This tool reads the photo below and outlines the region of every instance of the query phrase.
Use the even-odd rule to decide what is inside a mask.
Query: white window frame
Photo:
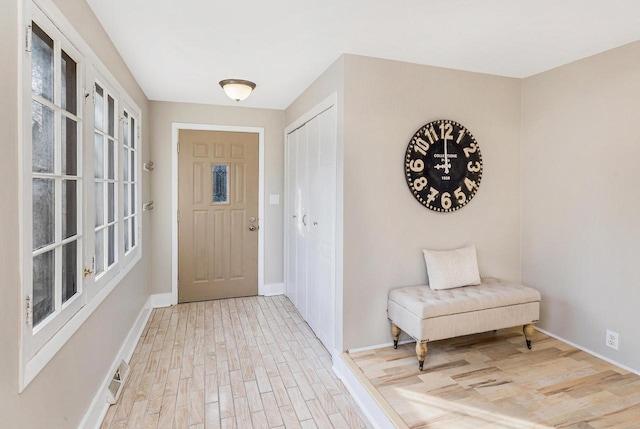
[[[60,124],[64,115],[60,104],[61,92],[58,55],[63,50],[76,61],[77,73],[77,111],[76,118],[81,127],[77,135],[77,145],[76,155],[80,161],[83,157],[83,149],[84,137],[82,132],[84,111],[81,94],[84,74],[84,58],[70,42],[40,11],[36,9],[27,24],[36,23],[54,42],[54,98],[53,103],[31,93],[31,61],[25,66],[24,75],[28,83],[23,87],[24,117],[24,135],[29,137],[24,142],[23,148],[24,154],[22,168],[24,175],[23,197],[26,205],[24,209],[23,249],[23,256],[25,263],[23,274],[23,296],[28,297],[30,309],[30,313],[25,315],[25,324],[33,325],[33,275],[32,266],[34,254],[46,253],[43,249],[53,250],[57,254],[55,260],[55,271],[56,275],[54,295],[54,311],[35,326],[29,326],[32,334],[22,338],[22,344],[25,355],[33,355],[85,305],[85,295],[80,273],[82,269],[82,258],[79,259],[77,268],[78,282],[76,294],[65,303],[61,303],[61,285],[57,274],[61,269],[61,245],[68,240],[61,240],[61,219],[57,215],[55,221],[55,236],[54,243],[36,251],[32,250],[32,178],[46,178],[55,180],[55,215],[61,214],[61,181],[64,176],[61,171],[60,159],[61,143]],[[33,100],[54,110],[54,160],[54,172],[50,174],[42,174],[32,173],[31,148],[31,106]],[[83,234],[84,226],[83,200],[84,176],[81,162],[78,161],[77,186],[78,221],[77,226],[78,255],[82,255],[84,240]]]
[[[103,211],[106,221],[101,227],[95,227],[94,223],[89,219],[93,226],[94,238],[94,248],[95,250],[95,229],[105,231],[104,239],[108,241],[107,233],[109,225],[115,225],[115,238],[114,263],[107,267],[108,249],[103,256],[103,271],[98,274],[96,256],[94,251],[93,268],[97,290],[103,287],[118,273],[121,259],[120,245],[122,241],[119,235],[122,228],[122,218],[120,197],[122,193],[122,168],[121,145],[123,132],[120,96],[98,71],[94,69],[94,78],[91,85],[93,101],[90,108],[94,110],[97,97],[94,89],[96,84],[104,90],[104,108],[107,109],[107,94],[114,99],[115,107],[115,115],[114,162],[115,176],[113,180],[107,179],[107,168],[104,169],[104,179],[95,179],[94,162],[89,165],[91,172],[91,187],[93,192],[96,182],[114,184],[114,206],[115,214],[113,222],[108,222],[108,185],[104,189],[104,202]],[[99,131],[106,139],[103,151],[105,157],[104,165],[108,164],[106,160],[107,144],[109,136],[107,131]],[[92,132],[91,137],[92,147],[96,131],[95,120],[86,128],[91,128]],[[92,154],[95,158],[95,151],[91,150]],[[95,203],[90,209],[95,210]],[[93,220],[95,217],[95,211],[93,212]]]
[[[136,200],[136,246],[125,255],[123,236],[124,215],[122,211],[123,178],[122,167],[122,127],[118,121],[119,137],[116,145],[117,181],[117,211],[118,225],[116,262],[109,271],[109,276],[103,276],[97,282],[93,274],[80,279],[76,295],[65,303],[63,309],[78,301],[80,308],[61,317],[57,316],[45,319],[35,331],[28,323],[27,298],[32,290],[32,213],[31,188],[32,184],[31,147],[31,60],[27,41],[31,34],[18,49],[19,85],[21,96],[18,101],[19,120],[22,125],[19,138],[20,150],[20,228],[21,280],[21,307],[19,375],[19,392],[22,392],[140,260],[142,256],[142,236],[141,170],[142,164],[141,155],[144,142],[142,134],[138,130],[136,169],[137,173]],[[123,108],[136,119],[139,127],[142,122],[141,110],[51,0],[33,0],[21,3],[23,27],[26,35],[32,20],[56,41],[59,35],[64,41],[63,49],[77,61],[78,72],[82,86],[77,93],[86,95],[78,100],[78,115],[82,122],[78,135],[79,157],[79,203],[83,206],[82,215],[83,225],[78,225],[78,235],[82,235],[83,266],[77,267],[90,269],[95,243],[94,230],[93,143],[94,119],[93,105],[89,103],[96,78],[111,87],[118,100],[118,118],[122,117]],[[42,338],[38,344],[33,341],[38,334]]]
[[[123,224],[121,230],[121,243],[123,243],[124,254],[123,259],[125,262],[135,254],[140,244],[141,210],[142,206],[141,199],[141,168],[142,164],[141,159],[141,129],[140,116],[134,110],[123,103],[123,123],[128,120],[127,127],[123,127],[123,133],[128,130],[129,136],[128,145],[125,145],[126,139],[122,135],[122,141],[121,148],[123,171],[124,171],[124,163],[130,160],[124,160],[124,149],[125,147],[130,151],[135,153],[134,160],[135,169],[132,174],[130,166],[128,179],[123,177],[122,181],[121,204],[123,208]],[[129,213],[124,212],[124,196],[131,197],[130,186],[128,193],[124,192],[124,185],[134,185],[135,202],[134,206],[135,212],[131,210],[132,206],[129,203]],[[134,219],[134,229],[129,231],[128,242],[125,240],[124,231],[128,227],[126,222],[132,219]],[[131,121],[133,118],[133,131]],[[132,137],[135,141],[132,145]],[[126,244],[130,244],[127,250]],[[132,239],[135,235],[135,241]]]

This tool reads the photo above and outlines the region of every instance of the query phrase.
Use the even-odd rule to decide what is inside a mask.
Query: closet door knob
[[[305,215],[307,214],[303,215],[302,221],[304,226],[307,226],[306,219],[307,215]]]

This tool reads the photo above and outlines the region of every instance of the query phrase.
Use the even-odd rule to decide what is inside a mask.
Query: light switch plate
[[[279,205],[280,201],[280,195],[278,194],[270,194],[270,200],[269,200],[271,205]]]

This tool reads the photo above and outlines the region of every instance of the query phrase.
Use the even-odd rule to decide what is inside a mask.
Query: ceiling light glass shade
[[[246,80],[234,79],[226,79],[219,82],[220,86],[221,86],[228,97],[236,101],[240,101],[246,99],[251,93],[256,86],[256,84],[252,82]]]

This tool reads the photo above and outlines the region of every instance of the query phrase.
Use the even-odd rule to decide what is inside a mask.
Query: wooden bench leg
[[[416,341],[416,353],[418,357],[419,363],[419,370],[422,372],[425,359],[427,352],[427,341]]]
[[[532,348],[531,343],[534,333],[534,325],[532,324],[528,324],[523,326],[523,332],[526,340],[526,344],[529,350]]]
[[[397,349],[398,341],[401,331],[401,329],[392,322],[391,325],[391,331],[393,336],[394,344],[394,349]]]

